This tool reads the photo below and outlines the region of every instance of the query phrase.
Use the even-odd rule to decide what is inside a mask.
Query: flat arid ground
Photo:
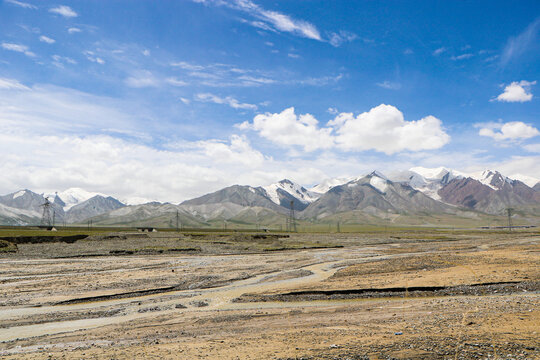
[[[437,231],[423,230],[352,234],[293,234],[283,237],[278,234],[207,234],[167,233],[137,234],[123,233],[94,235],[74,242],[18,243],[16,252],[0,253],[0,357],[8,359],[175,359],[531,359],[540,358],[540,238],[539,232]]]

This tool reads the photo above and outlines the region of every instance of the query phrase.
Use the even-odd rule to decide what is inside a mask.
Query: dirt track
[[[5,255],[0,270],[0,355],[9,358],[68,358],[131,359],[135,358],[306,359],[346,359],[433,358],[437,359],[500,358],[540,358],[540,293],[540,237],[533,234],[459,234],[448,239],[415,234],[399,238],[339,234],[333,244],[329,235],[299,235],[286,241],[286,247],[317,242],[345,247],[222,255],[200,254],[175,254],[72,257],[93,243],[63,245],[63,258],[53,258],[55,253],[35,255],[39,251],[29,247],[53,248],[57,245],[32,244],[23,249],[27,254]],[[129,239],[124,239],[123,247],[129,248]],[[141,239],[133,241],[139,247]]]

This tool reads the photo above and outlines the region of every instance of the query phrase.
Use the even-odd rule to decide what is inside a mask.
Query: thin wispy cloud
[[[84,51],[83,53],[87,58],[89,61],[103,65],[105,64],[105,60],[104,60],[100,57],[96,56],[96,54],[92,51]]]
[[[43,35],[41,36],[40,36],[39,40],[42,42],[49,43],[47,44],[52,44],[56,42],[55,40],[51,38],[44,35]]]
[[[82,30],[78,28],[74,27],[70,27],[68,30],[68,33],[71,34],[82,32]]]
[[[456,56],[452,56],[451,59],[455,61],[458,60],[462,60],[472,58],[474,55],[471,53],[466,53]]]
[[[247,103],[243,103],[234,98],[230,96],[224,97],[220,97],[216,95],[209,93],[200,93],[195,95],[195,100],[202,102],[209,102],[217,104],[227,105],[235,109],[245,109],[257,111],[257,105]]]
[[[15,0],[4,0],[4,2],[24,8],[29,9],[37,9],[37,6],[24,2],[19,1]]]
[[[384,81],[385,82],[376,83],[376,85],[382,88],[392,90],[398,90],[401,88],[401,84],[396,82]]]
[[[501,65],[504,66],[514,59],[518,58],[526,52],[535,45],[538,47],[537,41],[538,37],[538,33],[540,30],[540,18],[537,19],[527,26],[527,27],[522,33],[515,37],[510,38],[507,43],[502,53],[501,58]]]
[[[49,12],[57,14],[68,18],[76,17],[79,15],[73,9],[68,6],[64,5],[63,5],[49,9]]]
[[[3,49],[10,51],[12,51],[22,53],[29,57],[33,57],[37,56],[33,52],[29,50],[28,46],[19,44],[9,43],[2,43],[1,45]]]
[[[0,89],[11,90],[30,90],[29,88],[18,81],[14,79],[4,78],[0,78]]]
[[[341,46],[343,43],[347,42],[351,42],[357,39],[358,37],[357,35],[351,32],[344,31],[340,31],[337,33],[331,33],[329,36],[329,42],[332,46],[337,47]]]
[[[439,48],[435,50],[434,50],[432,54],[435,56],[437,56],[441,54],[446,51],[446,48],[445,47],[441,47]]]
[[[337,32],[330,32],[326,38],[323,38],[318,28],[313,24],[307,21],[293,18],[292,16],[276,11],[268,10],[249,0],[232,0],[228,1],[222,0],[191,0],[205,5],[223,6],[243,12],[256,20],[242,20],[242,21],[262,30],[277,32],[283,32],[314,40],[327,42],[336,47],[346,42],[352,41],[358,38],[356,34],[342,30]]]

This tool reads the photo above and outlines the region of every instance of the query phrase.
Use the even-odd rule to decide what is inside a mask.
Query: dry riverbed
[[[296,234],[289,237],[270,234],[131,234],[123,233],[94,236],[70,242],[18,242],[16,251],[0,254],[0,357],[11,359],[75,358],[94,359],[176,358],[185,359],[461,359],[479,358],[522,359],[540,358],[540,235],[533,233],[455,232],[436,233],[424,232],[358,234]]]

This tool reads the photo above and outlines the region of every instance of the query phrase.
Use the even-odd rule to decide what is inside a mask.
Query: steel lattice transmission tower
[[[512,213],[513,209],[511,208],[507,208],[506,211],[507,209],[508,225],[509,231],[512,231]]]
[[[287,220],[287,230],[291,232],[297,232],[296,222],[294,208],[294,202],[292,199],[290,202],[290,209],[289,216]]]
[[[45,199],[45,203],[40,206],[44,208],[43,209],[42,218],[41,219],[40,226],[48,226],[48,227],[52,226],[51,219],[51,214],[50,210],[51,208],[51,204],[47,196]]]

